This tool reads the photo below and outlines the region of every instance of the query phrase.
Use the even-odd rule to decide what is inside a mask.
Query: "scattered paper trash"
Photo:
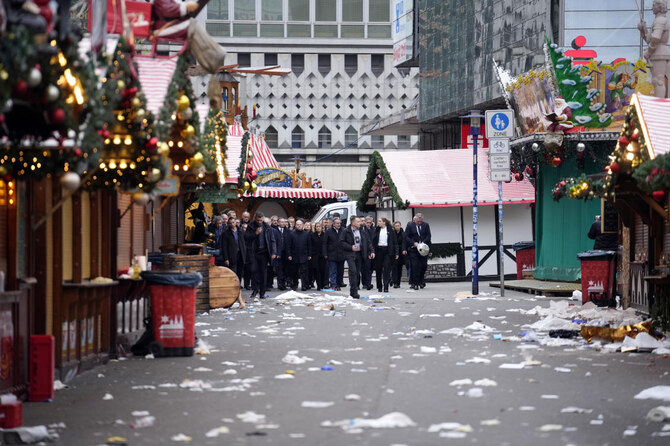
[[[339,427],[347,431],[355,429],[371,428],[375,429],[386,428],[403,428],[416,426],[416,423],[411,420],[406,414],[399,412],[392,412],[376,419],[366,419],[362,418],[348,419],[335,422],[326,421],[320,424],[323,427]]]
[[[334,405],[334,402],[314,401],[304,401],[301,403],[301,407],[308,408],[326,408],[330,407]]]
[[[171,440],[177,442],[188,442],[192,441],[192,437],[188,436],[184,434],[180,433],[171,437]]]
[[[349,394],[345,396],[344,399],[348,401],[359,401],[361,400],[361,396],[357,394]]]
[[[114,398],[112,394],[108,393],[107,393],[103,396],[103,400],[107,401],[108,400],[113,400]]]
[[[156,418],[153,416],[148,415],[137,419],[129,426],[134,429],[141,428],[143,428],[152,426],[155,424]]]
[[[664,386],[660,385],[662,386],[657,386],[646,389],[638,393],[634,398],[637,399],[653,399],[666,401],[670,401],[670,386]]]
[[[53,387],[55,391],[63,390],[68,388],[68,386],[63,383],[59,380],[55,380],[54,383]]]
[[[556,431],[563,430],[563,426],[562,425],[554,424],[547,424],[538,428],[539,431],[544,432]]]
[[[225,426],[221,426],[221,427],[216,428],[209,431],[204,435],[208,438],[213,438],[217,437],[222,434],[227,434],[230,432],[229,428]]]

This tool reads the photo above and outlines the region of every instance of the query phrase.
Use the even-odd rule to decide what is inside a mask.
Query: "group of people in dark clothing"
[[[376,226],[372,217],[351,216],[347,225],[336,216],[315,223],[293,218],[266,217],[262,212],[257,212],[252,221],[247,211],[238,219],[234,211],[230,212],[213,218],[209,230],[213,235],[220,254],[216,257],[216,265],[228,267],[237,274],[246,289],[252,290],[251,298],[265,296],[267,290],[272,289],[275,277],[279,290],[293,289],[305,291],[313,288],[317,290],[332,289],[339,292],[344,286],[344,264],[348,266],[350,295],[354,298],[360,298],[359,289],[373,290],[371,273],[375,272],[377,292],[389,292],[389,287],[400,288],[403,264],[407,267],[411,289],[417,290],[426,286],[424,278],[427,266],[427,256],[421,255],[419,248],[420,243],[431,245],[430,227],[418,213],[404,230],[400,222],[391,223],[387,218],[379,218]]]

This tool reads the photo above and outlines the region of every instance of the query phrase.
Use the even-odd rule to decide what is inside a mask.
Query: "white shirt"
[[[388,246],[388,234],[386,228],[381,228],[380,231],[379,235],[378,246],[380,246],[384,247]]]

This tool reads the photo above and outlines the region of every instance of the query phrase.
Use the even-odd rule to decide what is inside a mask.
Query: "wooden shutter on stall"
[[[90,194],[86,191],[81,192],[81,238],[82,236],[81,245],[81,275],[82,279],[88,279],[92,278],[91,273],[91,217]]]
[[[131,265],[131,243],[132,223],[131,212],[127,212],[123,217],[120,222],[117,234],[118,239],[117,246],[117,269],[121,269]],[[131,203],[131,196],[128,194],[118,193],[117,196],[118,205],[117,206],[120,214],[123,214]]]
[[[649,231],[648,226],[644,224],[640,216],[635,213],[634,222],[634,235],[633,239],[634,243],[633,253],[634,259],[638,260],[642,254],[645,259],[648,252],[648,239]]]
[[[131,257],[138,255],[144,255],[146,246],[145,243],[145,207],[143,206],[133,205],[132,212],[132,246]]]
[[[61,263],[62,267],[62,281],[73,281],[73,205],[72,198],[69,197],[64,200],[61,208],[62,220],[62,241],[61,245],[62,259]]]
[[[169,215],[170,221],[169,226],[170,230],[169,241],[170,244],[174,244],[178,243],[177,239],[178,223],[177,219],[178,211],[178,206],[179,200],[174,200],[170,205],[170,211]]]
[[[7,186],[4,180],[0,180],[0,270],[7,274],[8,260],[8,239],[7,241],[8,233],[8,209]]]

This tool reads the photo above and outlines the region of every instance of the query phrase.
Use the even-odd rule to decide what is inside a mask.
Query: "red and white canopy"
[[[670,99],[658,98],[637,93],[633,96],[632,105],[635,106],[649,151],[650,158],[653,158],[658,155],[666,154],[670,152],[670,125],[667,120],[670,115]]]
[[[138,66],[139,74],[139,79],[142,86],[142,90],[145,95],[147,103],[146,108],[153,113],[155,117],[158,117],[160,111],[163,106],[169,85],[171,83],[175,70],[178,56],[170,57],[155,57],[136,55],[134,59]]]
[[[346,196],[346,194],[342,192],[328,189],[306,188],[273,187],[266,187],[260,186],[254,194],[248,196],[265,198],[296,199],[335,199]]]
[[[226,160],[228,171],[231,176],[227,178],[227,182],[232,183],[237,183],[238,179],[238,174],[237,169],[239,165],[242,154],[241,142],[245,131],[240,122],[236,122],[229,126],[227,140]],[[250,133],[250,147],[252,154],[252,162],[253,168],[257,171],[264,168],[273,168],[280,169],[279,165],[270,150],[264,138],[261,136]]]

